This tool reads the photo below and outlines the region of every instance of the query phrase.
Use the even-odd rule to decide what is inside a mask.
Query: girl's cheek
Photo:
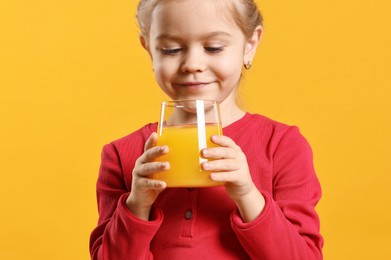
[[[154,66],[155,70],[161,74],[169,74],[173,72],[177,66],[177,65],[174,61],[165,59],[160,59],[155,62],[154,61]]]

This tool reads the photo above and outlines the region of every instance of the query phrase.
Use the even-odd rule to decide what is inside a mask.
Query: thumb
[[[153,132],[147,140],[144,147],[144,150],[147,150],[155,146],[156,146],[157,142],[158,136],[156,132]]]

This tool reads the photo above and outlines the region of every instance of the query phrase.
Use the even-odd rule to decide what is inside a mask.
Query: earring
[[[248,70],[251,68],[252,64],[250,60],[249,59],[245,65],[244,63],[244,67],[247,71]]]

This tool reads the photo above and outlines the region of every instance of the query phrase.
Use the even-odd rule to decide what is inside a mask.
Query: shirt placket
[[[185,237],[190,238],[194,237],[194,231],[195,223],[197,215],[197,208],[198,201],[199,189],[192,188],[188,188],[187,191],[189,192],[189,196],[188,205],[183,213],[183,218],[181,230],[181,237]]]

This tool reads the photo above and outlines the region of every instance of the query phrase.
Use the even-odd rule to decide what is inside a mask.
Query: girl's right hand
[[[146,142],[144,152],[136,161],[132,176],[132,186],[131,191],[126,201],[127,206],[132,213],[141,219],[148,220],[151,208],[157,197],[166,187],[166,183],[163,181],[151,179],[150,176],[156,172],[168,170],[170,166],[168,162],[155,162],[154,160],[160,156],[166,154],[169,150],[167,146],[156,146],[157,142],[157,133],[152,133]]]

